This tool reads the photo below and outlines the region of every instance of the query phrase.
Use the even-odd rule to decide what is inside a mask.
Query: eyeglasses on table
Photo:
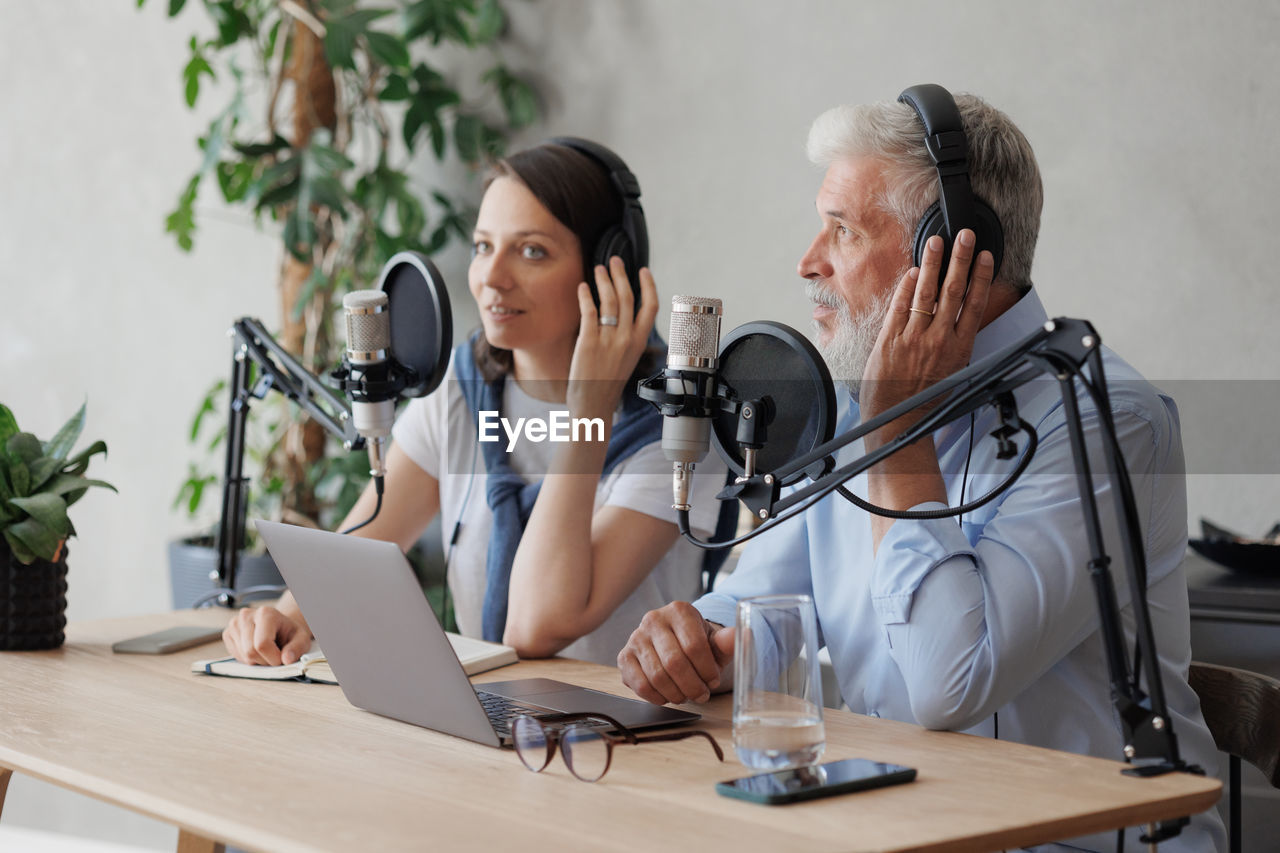
[[[512,720],[511,728],[515,750],[522,763],[532,772],[540,772],[549,764],[559,746],[564,762],[574,777],[586,782],[594,782],[603,777],[610,767],[613,747],[619,743],[634,744],[650,742],[683,740],[692,737],[704,737],[711,745],[718,759],[723,762],[723,751],[712,735],[704,730],[687,730],[656,734],[638,735],[613,718],[600,713],[575,713],[538,717],[519,715]]]

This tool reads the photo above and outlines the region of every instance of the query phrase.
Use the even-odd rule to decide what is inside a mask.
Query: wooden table
[[[590,785],[572,778],[559,759],[540,775],[527,772],[512,751],[493,749],[360,711],[347,703],[336,686],[216,678],[188,673],[190,661],[218,653],[214,645],[160,657],[111,654],[112,641],[177,624],[219,624],[228,618],[226,611],[185,612],[69,625],[65,648],[50,652],[0,653],[0,765],[180,826],[179,851],[217,851],[219,841],[262,851],[402,851],[430,849],[634,850],[765,851],[796,850],[985,850],[1011,848],[1199,812],[1218,801],[1220,781],[1177,773],[1146,780],[1120,775],[1123,764],[833,711],[827,713],[827,760],[861,757],[918,767],[915,783],[780,807],[768,807],[719,797],[712,783],[748,773],[732,756],[728,695],[699,708],[728,756],[720,765],[702,739],[619,747],[606,779]],[[525,662],[478,676],[477,681],[547,675],[627,696],[615,669],[571,661]],[[9,773],[0,769],[0,805]]]

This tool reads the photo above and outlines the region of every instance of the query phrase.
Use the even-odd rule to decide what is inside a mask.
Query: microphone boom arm
[[[1112,698],[1122,726],[1125,760],[1146,760],[1124,773],[1148,777],[1172,771],[1204,772],[1181,759],[1166,704],[1146,594],[1146,567],[1136,503],[1115,430],[1103,369],[1100,338],[1088,321],[1057,317],[1026,338],[942,380],[863,424],[772,471],[741,478],[719,494],[720,499],[738,498],[767,523],[755,532],[786,520],[907,445],[991,402],[1000,406],[1003,424],[997,434],[1007,455],[1012,390],[1046,373],[1058,380],[1063,399],[1091,558],[1088,563],[1104,641]],[[1106,554],[1075,385],[1078,379],[1090,393],[1098,410],[1105,460],[1115,478],[1116,506],[1135,621],[1136,647],[1132,664],[1125,648],[1119,608]],[[782,497],[779,484],[788,477],[809,468],[854,441],[912,411],[946,396],[944,401],[887,444]],[[1178,835],[1188,817],[1162,822],[1145,840],[1161,840]],[[689,539],[687,511],[679,513],[681,530]],[[728,547],[731,543],[699,543],[704,547]]]
[[[356,432],[348,402],[322,383],[278,343],[255,318],[243,317],[234,323],[229,333],[233,340],[233,353],[223,495],[216,547],[218,554],[217,580],[221,589],[216,601],[227,608],[236,606],[235,580],[246,525],[248,482],[243,473],[244,444],[248,411],[253,398],[262,399],[272,390],[282,393],[305,411],[348,449],[361,449],[365,439]],[[249,385],[251,363],[257,365],[263,373],[253,386]]]
[[[803,501],[820,490],[830,477],[843,482],[873,466],[904,447],[992,401],[1000,394],[1029,381],[1044,372],[1042,367],[1028,364],[1027,359],[1041,349],[1057,351],[1077,364],[1083,364],[1086,353],[1080,353],[1078,343],[1086,334],[1098,338],[1086,321],[1059,319],[1012,345],[942,380],[844,434],[785,464],[775,471],[768,489],[750,488],[746,492],[760,494],[766,499],[755,505],[742,498],[759,518],[768,519]],[[945,405],[931,412],[892,441],[784,498],[778,496],[780,482],[833,455],[836,451],[926,404],[952,393],[956,396]],[[1023,367],[1015,382],[1008,381],[1010,372]],[[1060,346],[1074,338],[1078,345],[1067,350]]]

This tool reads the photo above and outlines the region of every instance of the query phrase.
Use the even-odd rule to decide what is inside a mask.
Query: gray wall
[[[1205,515],[1256,534],[1280,517],[1280,471],[1269,421],[1251,428],[1228,409],[1240,387],[1182,380],[1280,380],[1273,330],[1280,303],[1275,284],[1273,200],[1280,195],[1273,152],[1280,133],[1280,7],[1268,2],[1023,3],[982,0],[961,4],[811,0],[769,4],[674,0],[509,0],[514,17],[509,62],[535,76],[547,99],[548,119],[521,142],[560,132],[592,136],[618,149],[642,180],[660,291],[724,298],[727,327],[770,317],[806,329],[808,312],[793,269],[817,224],[812,199],[821,177],[803,159],[804,133],[815,114],[838,102],[893,98],[904,86],[927,80],[983,95],[1019,122],[1039,154],[1047,201],[1034,280],[1051,313],[1089,318],[1107,341],[1151,377],[1185,387],[1191,519]],[[105,438],[112,452],[93,472],[119,486],[121,494],[92,493],[76,508],[69,616],[82,619],[155,611],[168,605],[164,542],[194,526],[169,508],[191,454],[184,437],[194,406],[208,384],[228,371],[227,325],[245,313],[275,323],[276,240],[206,195],[195,253],[182,255],[163,231],[163,219],[198,156],[192,141],[210,117],[183,108],[180,77],[187,37],[202,21],[194,8],[170,23],[159,0],[138,11],[133,0],[66,0],[56,3],[5,3],[0,34],[0,283],[0,397],[29,429],[49,434],[87,397],[87,439]],[[5,819],[164,846],[167,831],[18,780]],[[463,259],[456,252],[442,260],[457,301],[463,301]]]

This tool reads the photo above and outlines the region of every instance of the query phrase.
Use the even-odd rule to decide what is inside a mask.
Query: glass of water
[[[741,599],[738,604],[735,636],[733,730],[734,749],[743,765],[767,771],[817,763],[825,748],[822,689],[818,656],[817,621],[813,600],[807,595],[774,595]]]

